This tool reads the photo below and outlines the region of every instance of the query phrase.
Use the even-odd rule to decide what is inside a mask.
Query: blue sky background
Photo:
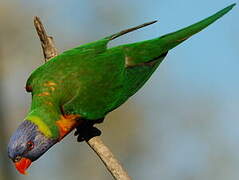
[[[165,60],[144,87],[124,105],[109,115],[106,122],[100,126],[103,131],[103,138],[116,154],[128,170],[133,179],[141,180],[150,179],[179,180],[207,180],[211,179],[224,180],[233,180],[239,178],[239,119],[239,79],[239,22],[239,9],[237,5],[233,10],[218,21],[171,51]],[[4,4],[1,15],[7,25],[17,29],[21,27],[13,24],[22,23],[20,33],[9,42],[6,34],[2,41],[5,54],[4,59],[4,77],[2,81],[4,89],[7,113],[9,130],[8,137],[24,117],[30,102],[30,96],[25,93],[22,88],[30,72],[42,63],[42,57],[39,43],[32,26],[32,17],[37,15],[41,17],[49,33],[54,36],[58,48],[61,52],[65,50],[106,36],[135,25],[154,20],[160,20],[156,24],[126,35],[112,42],[110,46],[150,39],[174,31],[194,23],[237,1],[225,0],[150,0],[146,1],[132,0],[103,0],[99,1],[93,0],[44,0],[38,1],[14,0],[0,1]],[[16,176],[17,179],[90,179],[94,180],[111,178],[98,160],[85,144],[78,145],[71,136],[41,158],[30,170],[30,175],[26,177]],[[9,73],[10,68],[15,70]],[[9,48],[13,50],[10,54]],[[13,112],[13,108],[17,110]]]

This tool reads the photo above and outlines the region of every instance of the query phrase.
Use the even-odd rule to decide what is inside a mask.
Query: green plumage
[[[165,35],[161,37],[150,40],[129,44],[119,46],[111,48],[107,48],[107,44],[113,39],[124,33],[116,34],[88,44],[83,45],[65,52],[52,59],[34,71],[31,75],[27,82],[27,86],[32,92],[32,105],[28,117],[35,116],[40,117],[42,121],[49,126],[53,134],[53,137],[57,137],[59,133],[55,123],[59,119],[61,114],[77,114],[88,120],[94,120],[102,118],[109,112],[115,109],[123,103],[140,89],[150,77],[165,57],[168,51],[184,41],[191,36],[200,31],[218,19],[232,9],[233,4],[208,18],[195,24],[176,32]]]

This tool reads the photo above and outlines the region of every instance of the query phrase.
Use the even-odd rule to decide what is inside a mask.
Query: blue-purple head
[[[52,146],[56,143],[58,142],[58,140],[47,137],[42,133],[39,131],[38,126],[31,122],[32,121],[25,120],[17,129],[16,131],[11,138],[9,143],[8,146],[8,155],[10,159],[14,162],[17,170],[22,174],[26,174],[26,170],[30,165],[32,162],[36,160],[43,154]]]

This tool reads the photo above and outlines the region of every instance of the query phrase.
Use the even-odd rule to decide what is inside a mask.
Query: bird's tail
[[[142,87],[165,57],[168,51],[178,45],[191,36],[202,30],[214,22],[232,9],[235,4],[229,6],[209,17],[197,23],[175,32],[153,39],[135,43],[123,45],[115,48],[121,48],[125,55],[126,65],[127,69],[126,70],[126,77],[124,86],[125,88],[125,96],[119,100],[118,105],[122,104],[124,101],[135,93]],[[152,24],[154,21],[120,32],[108,37],[110,40],[118,37],[133,30]]]
[[[158,38],[153,39],[135,43],[123,45],[121,47],[123,50],[128,60],[126,65],[130,66],[134,66],[139,64],[151,62],[153,60],[158,58],[165,54],[171,49],[180,44],[187,39],[193,35],[199,32],[220,18],[231,10],[235,5],[234,3],[211,16],[199,22],[187,27],[172,33],[167,34]],[[110,37],[113,39],[120,36],[121,35],[125,34],[125,32],[130,32],[136,28],[130,28],[132,29],[125,31],[121,31],[124,33],[118,33]],[[145,25],[148,25],[154,23],[155,21],[152,22],[143,24],[143,25],[137,27],[145,27]]]
[[[171,49],[178,45],[193,35],[199,32],[217,20],[230,11],[236,4],[233,4],[227,7],[207,18],[199,22],[187,27],[175,32],[167,34],[161,37],[159,41],[161,42],[161,48],[163,48],[163,51],[166,52]]]

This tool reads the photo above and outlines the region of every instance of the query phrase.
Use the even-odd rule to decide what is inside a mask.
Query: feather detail
[[[62,115],[60,119],[57,121],[56,122],[57,127],[58,125],[59,130],[60,138],[59,136],[59,141],[63,138],[69,133],[77,126],[83,121],[79,120],[80,116],[78,115],[64,115],[64,116]]]

